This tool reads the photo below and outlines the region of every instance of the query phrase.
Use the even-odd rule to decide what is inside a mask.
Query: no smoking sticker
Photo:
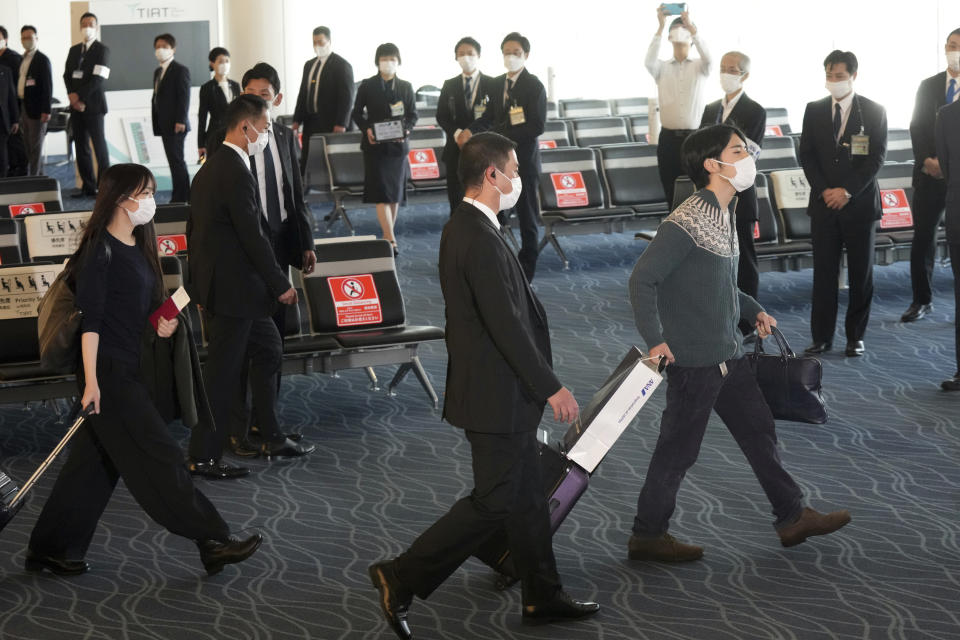
[[[557,200],[557,206],[560,208],[577,207],[583,207],[588,206],[589,200],[582,173],[578,172],[562,173],[554,173],[550,174]]]
[[[409,151],[408,156],[411,172],[411,180],[434,179],[440,178],[439,169],[434,150],[427,147],[427,149],[417,149]]]
[[[904,189],[893,189],[891,190],[881,190],[882,217],[880,225],[882,229],[893,229],[908,228],[913,226],[912,212],[908,201]]]
[[[185,234],[176,234],[174,235],[161,235],[157,237],[158,253],[161,256],[172,256],[187,250],[187,242]]]
[[[383,319],[381,305],[372,274],[331,277],[327,279],[335,307],[337,327],[345,327],[381,323]]]

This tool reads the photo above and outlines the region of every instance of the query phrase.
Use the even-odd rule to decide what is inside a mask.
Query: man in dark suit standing
[[[52,68],[49,58],[38,49],[38,36],[35,26],[25,25],[21,30],[21,40],[25,51],[17,87],[17,93],[21,103],[20,129],[24,142],[27,159],[27,176],[39,176],[42,171],[43,146],[48,122],[51,116],[52,106]]]
[[[512,140],[517,146],[516,152],[520,163],[521,192],[515,206],[521,234],[520,262],[528,281],[533,281],[539,250],[538,230],[539,214],[538,192],[540,161],[538,138],[544,131],[546,116],[546,91],[538,78],[525,69],[525,64],[530,52],[529,39],[514,31],[504,38],[501,48],[507,73],[496,78],[493,83],[493,91],[483,115],[462,131],[456,142],[462,147],[472,134],[487,130],[499,133]],[[507,222],[507,213],[502,219]]]
[[[725,95],[723,99],[707,104],[699,127],[723,123],[731,124],[745,133],[749,139],[759,147],[762,145],[766,127],[766,110],[745,94],[742,84],[749,76],[750,58],[745,54],[735,50],[723,55],[720,62],[720,83]],[[737,284],[739,289],[753,298],[758,299],[759,269],[753,231],[758,219],[758,208],[756,188],[752,187],[740,193],[735,219],[740,252],[739,256]],[[755,330],[748,322],[740,320],[740,329],[750,343],[756,339]]]
[[[6,141],[7,147],[8,167],[7,176],[22,176],[27,175],[27,160],[21,128],[16,128],[11,132]],[[7,29],[0,25],[0,64],[9,68],[12,72],[15,89],[19,88],[19,79],[21,71],[23,56],[9,47],[9,39]]]
[[[932,310],[932,298],[931,283],[935,258],[937,229],[943,217],[946,193],[946,187],[938,159],[934,130],[936,115],[942,106],[953,103],[960,95],[960,28],[949,34],[945,47],[947,69],[922,81],[918,89],[910,129],[914,157],[912,210],[914,221],[914,234],[911,247],[910,265],[913,300],[901,317],[901,322],[911,322],[921,319]]]
[[[196,430],[190,444],[190,472],[213,478],[228,478],[246,474],[248,470],[226,464],[221,459],[227,443],[232,414],[241,384],[241,370],[249,360],[251,389],[263,438],[272,453],[294,445],[279,430],[276,417],[277,386],[276,378],[282,362],[281,338],[272,319],[277,303],[296,304],[297,293],[277,264],[269,238],[269,229],[261,213],[256,182],[250,170],[249,156],[266,145],[268,124],[267,103],[257,96],[241,95],[231,103],[225,116],[227,132],[223,145],[212,153],[193,180],[187,224],[190,296],[204,309],[209,343],[204,375],[218,438],[205,438],[201,430]]]
[[[153,83],[154,91],[151,104],[153,134],[161,137],[171,174],[172,188],[171,202],[187,202],[189,198],[190,181],[184,157],[184,144],[187,133],[190,129],[189,119],[190,89],[191,82],[189,69],[175,60],[176,40],[172,34],[165,33],[154,37],[155,56],[159,64],[154,72]]]
[[[329,27],[319,26],[313,30],[313,43],[316,57],[307,61],[304,65],[302,79],[293,117],[293,131],[302,133],[301,174],[304,170],[309,152],[309,137],[316,133],[338,133],[346,131],[350,121],[354,91],[354,79],[352,67],[346,60],[332,51],[331,33]]]
[[[436,115],[437,123],[446,132],[446,142],[442,158],[446,166],[447,190],[451,214],[463,198],[464,190],[458,178],[459,147],[456,142],[459,134],[482,115],[490,98],[495,92],[493,78],[480,72],[478,64],[481,53],[481,45],[471,37],[464,37],[455,45],[455,58],[462,70],[461,74],[444,82],[439,98]]]
[[[63,78],[67,89],[71,112],[70,120],[74,144],[77,170],[82,182],[81,190],[74,195],[78,197],[96,196],[97,190],[97,180],[94,175],[89,145],[93,144],[99,172],[105,171],[110,165],[109,156],[104,133],[104,117],[107,112],[107,104],[103,84],[110,76],[109,58],[110,54],[109,48],[96,39],[98,20],[94,13],[86,12],[81,17],[80,25],[83,41],[71,47],[66,60]]]
[[[553,553],[548,511],[540,476],[536,431],[548,402],[557,420],[572,422],[580,412],[576,401],[552,371],[550,339],[545,313],[499,230],[497,214],[518,184],[519,164],[514,142],[495,133],[477,135],[461,147],[460,176],[467,193],[442,232],[439,256],[440,281],[446,306],[446,341],[449,359],[443,418],[464,431],[471,446],[475,489],[457,503],[395,560],[376,563],[368,569],[374,585],[380,590],[381,606],[390,626],[401,639],[412,637],[406,614],[414,595],[425,599],[495,532],[505,526],[512,556],[518,561],[523,590],[523,619],[532,622],[581,617],[597,612],[599,605],[574,601],[562,590]]]
[[[884,107],[855,93],[853,83],[857,76],[858,62],[854,53],[835,50],[824,59],[826,86],[831,96],[808,104],[805,111],[799,150],[799,159],[810,188],[808,214],[811,219],[811,238],[813,246],[814,274],[811,328],[813,343],[806,348],[806,353],[819,354],[831,350],[835,330],[838,305],[838,285],[843,249],[846,248],[849,285],[849,299],[845,322],[846,356],[852,357],[864,354],[863,336],[867,327],[872,300],[875,227],[882,214],[877,176],[886,156],[887,122]]]
[[[955,305],[955,341],[957,368],[953,377],[945,380],[941,383],[941,388],[947,391],[960,391],[960,102],[954,101],[940,109],[935,122],[935,150],[946,187],[946,208],[945,223],[951,263],[954,280]]]
[[[8,137],[18,130],[19,109],[16,97],[16,90],[12,74],[8,68],[0,65],[0,178],[6,177],[8,169]]]

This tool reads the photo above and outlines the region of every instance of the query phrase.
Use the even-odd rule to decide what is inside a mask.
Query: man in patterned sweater
[[[729,125],[717,125],[694,132],[682,145],[683,167],[699,190],[667,217],[633,269],[629,286],[636,324],[652,355],[667,358],[667,403],[662,417],[659,437],[638,501],[638,510],[628,547],[630,559],[674,562],[696,560],[703,555],[702,547],[681,543],[667,533],[681,479],[696,460],[711,411],[715,409],[742,450],[773,507],[774,525],[783,546],[799,545],[810,536],[831,533],[851,521],[847,510],[823,514],[803,505],[803,493],[779,461],[774,420],[744,355],[737,326],[741,317],[757,327],[759,337],[768,336],[776,322],[753,298],[737,289],[738,244],[733,217],[737,192],[753,187],[756,169],[741,131]]]

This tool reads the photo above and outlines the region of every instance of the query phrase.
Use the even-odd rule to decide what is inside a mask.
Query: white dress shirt
[[[270,125],[269,133],[270,143],[267,150],[271,153],[273,159],[277,185],[281,222],[286,220],[287,216],[284,205],[282,166],[277,147],[277,142],[272,130],[272,125]],[[265,219],[268,219],[267,208],[267,183],[265,171],[264,152],[259,150],[253,157],[255,160],[258,186],[260,194],[260,200],[262,204],[261,211]]]
[[[949,70],[947,70],[946,74],[944,95],[946,96],[947,92],[949,91],[949,87],[951,80],[955,80],[955,94],[953,100],[953,102],[957,101],[958,97],[960,97],[960,74],[955,78],[951,75]]]
[[[243,161],[245,165],[249,168],[249,155],[247,151],[230,142],[225,140],[222,144],[233,149],[237,152]]]
[[[25,86],[27,71],[37,49],[36,47],[31,51],[25,52],[22,59],[17,86],[17,94],[20,100],[24,99]]]
[[[319,92],[318,87],[320,75],[325,64],[329,57],[329,55],[322,58],[318,56],[311,69],[309,77],[311,84],[310,91],[313,95],[311,114],[318,111]],[[310,93],[308,93],[308,98],[309,100]],[[315,83],[312,81],[316,79]]]
[[[494,228],[500,230],[501,226],[496,213],[485,204],[477,200],[464,196],[463,201],[468,203],[480,210],[490,221]]]
[[[725,122],[744,93],[742,87],[729,103],[725,94],[721,102],[722,108],[722,113],[721,122]]]
[[[667,129],[695,129],[699,127],[705,105],[704,94],[704,83],[708,80],[711,66],[711,58],[703,40],[694,34],[691,41],[701,55],[699,59],[688,58],[681,62],[673,58],[666,60],[658,60],[661,37],[655,35],[648,49],[644,65],[657,83],[661,126]]]
[[[853,91],[841,100],[832,99],[831,112],[831,124],[833,121],[834,115],[836,111],[836,105],[839,104],[841,109],[841,126],[838,135],[836,136],[837,140],[842,137],[845,131],[849,117],[854,96],[854,92]]]
[[[222,82],[218,82],[218,85],[225,98],[228,105],[233,99],[230,88],[229,81],[226,77]]]
[[[467,107],[469,111],[475,103],[478,91],[480,72],[479,67],[471,74],[462,73],[461,78],[460,96],[463,97],[466,84],[466,79],[469,77],[472,83],[472,93],[470,103]],[[456,139],[463,130],[459,128],[454,131],[454,139]]]
[[[160,84],[171,62],[172,62],[174,58],[172,55],[168,60],[160,64],[160,74],[157,79],[156,83],[154,87],[155,93],[157,92]]]

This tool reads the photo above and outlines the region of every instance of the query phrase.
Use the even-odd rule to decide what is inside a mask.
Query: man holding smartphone
[[[711,57],[695,26],[690,19],[685,3],[661,4],[657,11],[659,27],[649,47],[645,60],[645,65],[657,84],[661,127],[657,150],[658,167],[668,207],[672,207],[675,178],[682,175],[680,150],[683,142],[690,133],[698,127],[704,110],[704,84],[708,79],[711,68]],[[680,17],[673,20],[668,30],[668,39],[673,45],[673,57],[668,60],[658,60],[662,34],[667,16],[672,14],[677,9],[682,9]],[[691,44],[697,48],[701,58],[689,59]]]

